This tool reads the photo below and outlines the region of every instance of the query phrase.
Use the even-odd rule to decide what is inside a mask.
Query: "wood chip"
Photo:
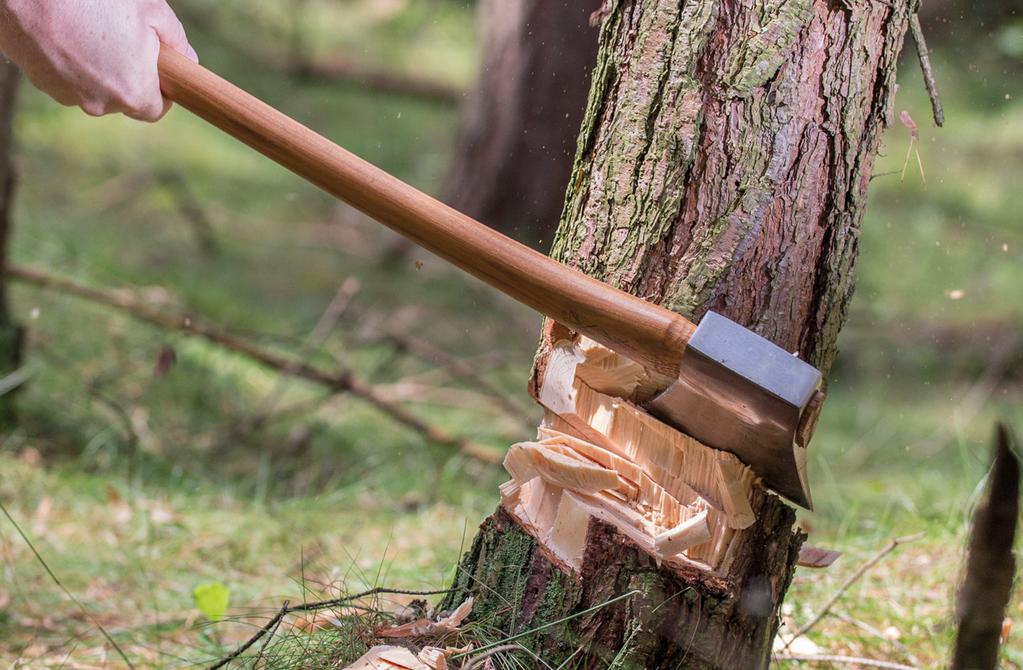
[[[800,550],[797,565],[801,567],[820,569],[827,568],[832,564],[841,556],[841,552],[835,550],[831,550],[805,545]]]

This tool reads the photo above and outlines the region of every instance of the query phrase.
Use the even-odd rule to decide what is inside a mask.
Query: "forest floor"
[[[222,656],[289,600],[315,599],[376,585],[421,589],[444,588],[476,525],[495,508],[502,471],[423,440],[358,398],[283,377],[207,342],[160,330],[68,295],[21,286],[12,291],[15,313],[28,329],[27,382],[19,397],[21,425],[0,440],[0,499],[66,591],[62,590],[6,519],[0,519],[0,667],[120,667],[123,663],[97,626],[101,625],[136,666],[200,666]],[[859,284],[810,462],[817,510],[800,516],[813,544],[844,552],[826,571],[799,571],[785,606],[787,625],[805,623],[853,571],[895,537],[923,534],[886,557],[853,586],[809,636],[822,653],[875,657],[921,667],[940,667],[951,640],[950,618],[969,516],[981,489],[995,420],[1019,420],[1023,395],[1022,274],[1023,99],[1017,64],[993,51],[939,40],[934,57],[946,106],[947,128],[934,129],[912,49],[907,43],[895,113],[906,109],[919,126],[925,184],[914,156],[901,176],[911,132],[896,120],[875,170],[861,245]],[[127,294],[175,313],[186,310],[247,341],[333,369],[344,364],[389,399],[444,430],[497,449],[526,437],[539,415],[524,391],[539,326],[539,318],[421,252],[387,262],[395,237],[179,110],[154,127],[114,118],[96,120],[56,106],[26,87],[17,123],[20,186],[13,253],[17,263]],[[458,115],[454,105],[370,92],[348,84],[299,81],[252,62],[231,45],[281,43],[272,6],[235,0],[210,11],[192,34],[204,62],[355,152],[424,189],[437,190],[450,155]],[[466,86],[473,69],[472,17],[456,3],[390,3],[358,4],[341,21],[331,3],[312,2],[300,26],[312,50],[341,50],[360,59]],[[435,355],[413,355],[394,344],[393,334],[417,338],[469,364],[506,399],[498,403],[475,382],[461,380]],[[228,617],[212,626],[195,607],[193,589],[210,582],[229,588]],[[346,279],[351,302],[323,343],[308,344],[309,335]],[[1017,626],[1004,650],[1005,667],[1023,668],[1023,626]],[[1023,599],[1017,593],[1009,615],[1023,623]]]

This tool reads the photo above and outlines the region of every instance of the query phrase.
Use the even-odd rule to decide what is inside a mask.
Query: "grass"
[[[66,586],[140,667],[173,667],[217,659],[284,602],[377,585],[430,589],[446,585],[461,549],[496,503],[500,473],[428,444],[354,399],[287,381],[207,344],[160,332],[69,297],[19,287],[13,294],[15,312],[28,327],[31,383],[19,394],[23,425],[0,440],[0,497]],[[803,623],[856,567],[893,537],[923,531],[924,539],[899,549],[860,581],[809,636],[821,649],[938,667],[948,652],[953,594],[969,515],[985,472],[990,431],[996,418],[1018,420],[1022,390],[1019,340],[1023,194],[1014,181],[1023,164],[1023,113],[1016,62],[951,41],[934,55],[950,125],[933,130],[914,61],[903,65],[896,111],[907,109],[921,127],[925,184],[912,163],[900,179],[909,133],[896,122],[876,167],[859,263],[859,285],[811,463],[818,511],[802,516],[814,544],[843,550],[843,557],[826,572],[799,571],[785,606],[790,623]],[[26,88],[18,120],[20,185],[14,258],[106,288],[143,287],[146,298],[203,314],[224,328],[282,351],[296,351],[343,279],[355,276],[362,288],[336,329],[312,359],[325,367],[342,360],[395,398],[403,398],[401,380],[414,380],[430,401],[406,406],[448,430],[500,448],[523,435],[520,427],[432,362],[405,357],[372,335],[385,329],[411,333],[465,359],[533,414],[523,393],[537,331],[537,318],[428,256],[386,266],[378,261],[393,237],[178,109],[154,128],[115,118],[98,120],[56,107]],[[435,189],[443,175],[458,118],[451,107],[366,92],[350,86],[319,87],[253,68],[210,34],[255,26],[263,40],[282,38],[274,3],[213,3],[215,24],[194,33],[201,56],[225,74],[374,162],[425,189]],[[360,59],[465,84],[473,69],[472,17],[459,2],[429,3],[350,3],[308,2],[300,26],[313,51],[353,53]],[[0,523],[0,665],[116,667],[119,662],[95,628],[53,584],[8,523]],[[182,175],[212,223],[220,251],[206,256],[172,192],[144,178],[162,170]],[[191,602],[195,585],[219,580],[231,589],[230,619],[214,626],[205,624]],[[1005,651],[1005,667],[1023,666],[1023,638],[1015,630]],[[167,346],[178,360],[165,377],[153,375],[154,363]],[[1019,594],[1009,614],[1023,619]]]

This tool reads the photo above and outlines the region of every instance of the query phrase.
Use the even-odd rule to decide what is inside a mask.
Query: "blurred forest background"
[[[477,523],[494,509],[503,472],[464,451],[496,450],[529,436],[539,415],[525,391],[540,318],[413,247],[178,108],[155,127],[63,109],[24,85],[15,116],[17,195],[12,216],[12,262],[106,291],[119,301],[210,326],[229,338],[331,373],[335,388],[272,370],[246,355],[69,294],[16,280],[9,289],[13,317],[27,329],[17,419],[0,439],[0,498],[88,617],[59,589],[10,524],[0,519],[0,665],[16,667],[119,665],[94,623],[100,622],[136,664],[183,667],[217,658],[289,598],[293,601],[381,584],[410,588],[443,588]],[[858,268],[858,288],[810,460],[817,510],[800,517],[812,544],[842,550],[844,556],[826,572],[799,571],[785,607],[790,621],[805,621],[856,567],[894,537],[924,533],[865,575],[810,636],[823,652],[877,655],[925,668],[945,657],[951,635],[950,616],[968,519],[986,469],[992,426],[999,416],[1020,428],[1023,385],[1023,165],[1023,17],[1000,3],[935,0],[921,12],[946,113],[945,128],[935,128],[912,41],[906,38],[893,123],[875,167]],[[175,3],[203,63],[360,155],[426,191],[456,193],[452,164],[459,142],[459,107],[476,76],[482,47],[474,4],[459,0],[181,0]],[[223,583],[230,591],[229,618],[212,627],[196,609],[192,590],[204,583]],[[1023,628],[1010,632],[1005,667],[1023,667]],[[913,133],[897,117],[904,109],[919,127],[919,158],[906,156]],[[528,227],[510,230],[546,250],[544,234]],[[1023,623],[1023,602],[1017,594],[1009,615]],[[431,425],[433,440],[408,425]]]

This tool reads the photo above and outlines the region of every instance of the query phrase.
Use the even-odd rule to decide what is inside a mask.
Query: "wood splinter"
[[[534,440],[513,445],[503,463],[513,479],[502,486],[502,506],[536,538],[558,562],[578,571],[583,560],[591,518],[607,522],[661,563],[718,573],[727,567],[733,541],[756,521],[751,502],[760,480],[733,455],[712,449],[653,418],[635,404],[636,398],[649,396],[666,382],[638,364],[584,337],[559,340],[549,355],[536,396],[547,412]]]

